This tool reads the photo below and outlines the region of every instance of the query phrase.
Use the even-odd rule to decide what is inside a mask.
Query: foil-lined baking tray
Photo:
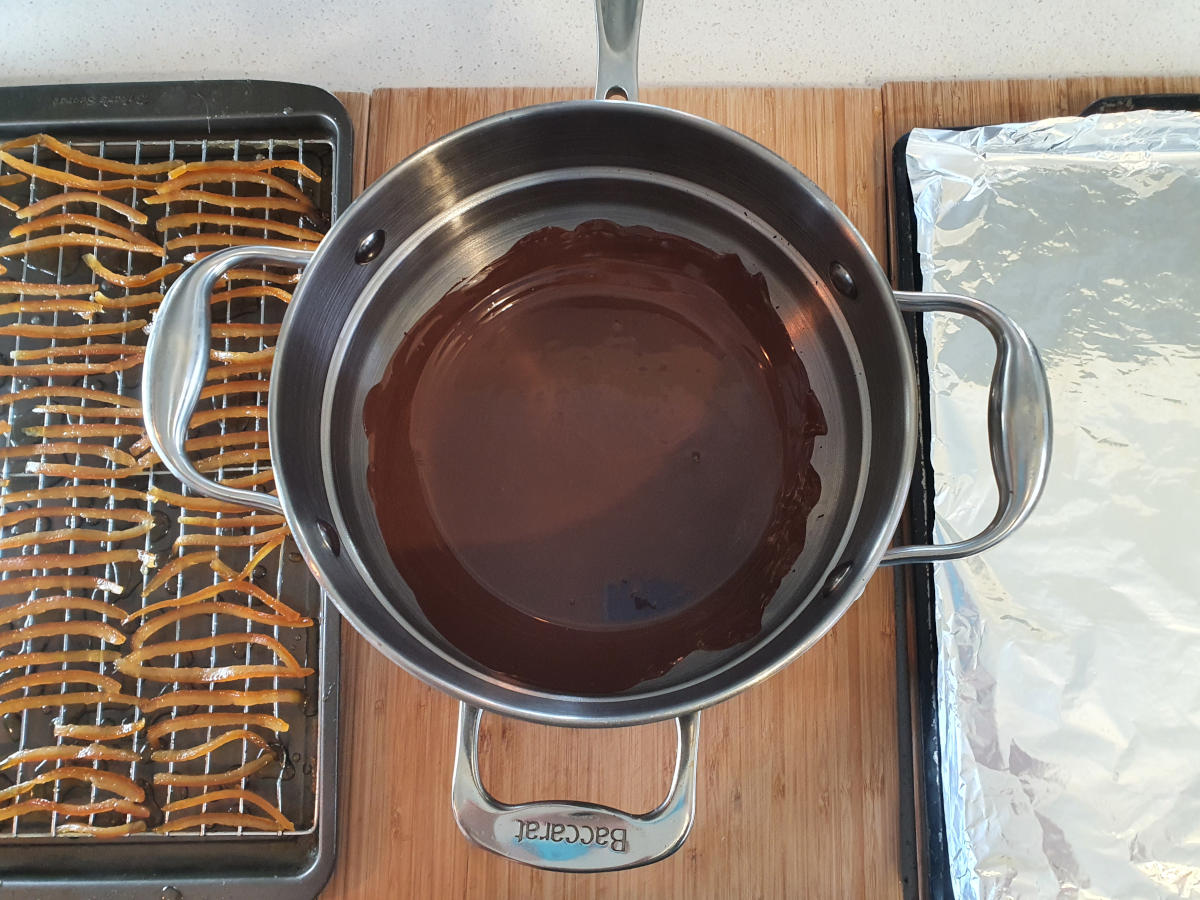
[[[1192,545],[1200,526],[1200,228],[1200,114],[1143,110],[955,131],[917,129],[909,136],[905,160],[913,195],[922,288],[968,293],[997,305],[1024,325],[1044,355],[1054,402],[1055,452],[1042,505],[1016,536],[978,558],[940,566],[934,573],[938,763],[950,879],[957,898],[1200,897],[1200,564]],[[971,534],[990,519],[996,500],[983,433],[992,353],[987,335],[950,317],[925,317],[927,365],[935,537],[946,542]]]

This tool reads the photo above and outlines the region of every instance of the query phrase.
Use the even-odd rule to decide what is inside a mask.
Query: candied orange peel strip
[[[146,728],[145,718],[138,718],[132,722],[108,725],[100,724],[55,724],[53,733],[55,737],[80,739],[94,742],[98,741],[119,740],[130,737]]]
[[[23,429],[24,433],[34,437],[39,437],[45,439],[123,437],[143,434],[144,430],[141,425],[96,423],[85,423],[50,426],[31,426]]]
[[[196,428],[215,421],[237,418],[262,419],[267,419],[267,407],[262,405],[221,407],[215,409],[198,411],[194,413],[189,423],[190,428]]]
[[[285,286],[298,284],[302,274],[297,271],[283,273],[266,269],[249,269],[235,268],[226,271],[222,277],[216,282],[216,287],[225,287],[235,281],[253,281]]]
[[[0,509],[7,505],[22,503],[35,503],[47,500],[78,499],[84,498],[91,499],[133,500],[146,501],[151,496],[143,491],[133,489],[81,484],[79,485],[68,485],[46,488],[37,488],[0,495]]]
[[[180,167],[180,163],[174,160],[151,163],[127,163],[119,160],[109,159],[84,152],[48,134],[39,133],[7,141],[0,145],[0,149],[7,150],[39,146],[51,150],[62,158],[81,165],[110,173],[134,175],[148,175],[168,173]]]
[[[209,791],[169,803],[162,807],[163,812],[174,812],[198,806],[221,802],[235,802],[252,804],[265,812],[284,830],[294,830],[294,825],[272,804],[263,797],[243,789],[223,789],[225,790]]]
[[[76,189],[100,192],[116,190],[138,189],[143,190],[156,190],[163,183],[138,179],[91,179],[72,173],[62,171],[32,163],[13,155],[5,150],[0,150],[0,160],[6,163],[13,169],[44,181]]]
[[[114,355],[121,357],[142,357],[146,351],[143,346],[118,343],[89,343],[78,345],[66,345],[14,350],[10,352],[10,356],[14,361]]]
[[[242,298],[254,298],[273,297],[289,304],[292,298],[292,293],[274,285],[254,285],[216,292],[211,296],[210,305],[214,305]]]
[[[103,309],[129,309],[158,304],[163,298],[163,294],[159,292],[149,292],[127,295],[123,297],[110,297],[102,292],[98,291],[92,295],[92,300]]]
[[[45,313],[53,314],[59,312],[75,314],[88,321],[103,309],[91,300],[80,300],[57,298],[48,300],[16,301],[0,304],[0,315],[12,315],[24,313],[40,314]],[[91,290],[92,286],[88,284],[87,289]]]
[[[76,325],[45,325],[25,323],[18,323],[0,326],[0,335],[9,335],[38,338],[69,339],[123,334],[140,330],[148,324],[146,319],[134,319],[123,322],[100,323]]]
[[[115,661],[121,654],[114,650],[77,650],[63,651],[43,651],[19,654],[10,654],[0,657],[0,674],[17,669],[45,665],[60,665],[66,663],[86,662],[104,664]],[[93,739],[82,735],[71,735],[65,734],[61,736],[80,736],[86,739]],[[55,735],[59,737],[58,730],[56,725]]]
[[[67,823],[55,826],[55,836],[78,837],[94,837],[100,839],[114,838],[146,831],[146,822],[139,820],[135,820],[124,824],[108,826],[101,826],[78,823]]]
[[[132,750],[106,746],[98,741],[90,744],[80,745],[60,745],[33,748],[13,753],[0,762],[0,771],[17,765],[53,761],[98,761],[135,762],[141,759],[140,754]]]
[[[227,486],[234,487],[247,487],[265,484],[274,480],[273,470],[268,468],[261,471],[255,472],[247,475],[223,479],[219,482]],[[284,529],[280,532],[285,536],[291,533]],[[277,493],[273,489],[270,493]]]
[[[52,209],[62,208],[75,203],[94,205],[98,204],[118,213],[134,224],[144,225],[148,223],[148,216],[128,205],[106,195],[94,192],[68,191],[49,196],[16,211],[17,218],[22,219],[35,218]]]
[[[164,694],[147,701],[143,701],[140,709],[147,714],[165,708],[174,708],[190,706],[239,706],[245,708],[262,705],[288,704],[297,705],[304,703],[304,695],[302,691],[295,689],[261,690],[193,690],[183,689]]]
[[[0,626],[23,618],[40,615],[47,612],[65,610],[78,610],[96,613],[106,618],[123,618],[124,613],[121,608],[102,600],[83,596],[54,595],[35,598],[0,608]]]
[[[68,454],[72,455],[101,457],[120,466],[136,466],[136,459],[120,449],[100,444],[86,444],[71,442],[53,442],[42,444],[0,448],[0,459],[18,458],[32,456]]]
[[[204,826],[218,826],[266,831],[294,830],[282,826],[272,818],[244,813],[202,813],[169,820],[153,829],[157,833],[166,833]],[[180,783],[173,780],[172,784]]]
[[[161,568],[155,576],[143,589],[141,596],[145,598],[183,571],[196,565],[210,564],[218,559],[218,554],[214,551],[207,552],[196,552],[179,556],[173,559]]]
[[[105,703],[133,706],[137,706],[140,701],[138,697],[103,691],[87,691],[83,692],[51,693],[12,699],[0,702],[0,715],[23,712],[27,710],[53,708],[74,705],[91,705]]]
[[[51,518],[82,517],[135,523],[127,528],[108,530],[74,527],[21,533],[0,539],[0,550],[14,548],[44,545],[66,541],[94,541],[104,543],[114,543],[138,537],[149,532],[154,526],[153,514],[147,510],[71,507],[37,507],[1,514],[0,521],[8,520],[7,525],[43,517]]]
[[[237,351],[211,350],[210,357],[213,361],[231,364],[241,364],[273,361],[275,350],[274,346],[254,351]]]
[[[74,767],[68,766],[53,769],[0,791],[0,802],[28,793],[41,784],[67,780],[73,780],[92,784],[101,789],[138,803],[143,802],[145,798],[144,790],[127,776],[105,770],[88,767]]]
[[[146,197],[141,202],[154,206],[178,203],[201,203],[229,209],[252,210],[287,211],[298,213],[301,216],[314,221],[317,217],[317,211],[310,200],[299,200],[289,196],[272,196],[234,195],[203,190],[180,189]]]
[[[203,388],[198,399],[210,399],[218,396],[242,394],[268,394],[271,382],[261,379],[248,379],[246,380],[236,380],[209,385]]]
[[[146,733],[147,740],[152,747],[157,747],[160,740],[170,734],[186,730],[216,727],[260,727],[276,733],[286,733],[289,729],[288,723],[281,718],[267,714],[240,712],[236,713],[200,713],[169,718],[159,722],[149,728]]]
[[[52,377],[72,377],[101,374],[109,374],[129,369],[142,364],[143,354],[117,357],[107,362],[29,364],[8,366],[0,366],[0,375],[9,376]]]
[[[183,269],[182,263],[168,263],[149,272],[138,274],[124,274],[116,272],[104,266],[94,255],[89,253],[83,255],[83,261],[94,273],[105,281],[122,288],[140,288],[157,282]]]
[[[130,640],[130,647],[136,649],[143,647],[149,638],[163,629],[179,621],[201,615],[228,615],[248,621],[275,627],[294,628],[310,627],[314,622],[311,618],[300,616],[293,610],[289,613],[280,614],[261,610],[238,604],[221,601],[206,601],[175,608],[162,614],[139,626]]]
[[[202,212],[198,213],[182,213],[165,216],[156,222],[155,229],[161,232],[176,228],[189,228],[198,225],[212,225],[220,227],[241,228],[273,232],[294,238],[312,241],[320,241],[324,235],[320,232],[283,222],[253,217]]]
[[[273,355],[271,358],[266,358],[249,362],[234,363],[217,366],[209,369],[205,377],[205,381],[217,381],[223,379],[232,378],[253,373],[271,372],[274,361]]]
[[[40,282],[10,281],[0,281],[0,295],[28,295],[62,297],[80,296],[94,291],[95,285],[90,283],[82,284],[67,284]]]
[[[15,238],[51,229],[69,226],[93,229],[130,242],[144,244],[157,250],[157,245],[145,237],[124,226],[99,217],[83,213],[59,213],[25,221],[9,230],[9,236]]]
[[[45,798],[28,798],[17,803],[0,807],[0,821],[4,821],[20,816],[42,813],[53,814],[64,817],[80,817],[112,812],[143,818],[148,816],[149,812],[144,806],[122,798],[112,798],[86,803],[64,803]],[[60,830],[65,826],[59,825]]]
[[[95,565],[124,562],[139,562],[143,569],[153,568],[156,563],[156,555],[142,550],[127,549],[87,553],[65,554],[31,554],[0,557],[0,572],[59,569],[83,569]],[[11,580],[0,581],[0,593],[5,592],[5,586],[11,584]]]
[[[226,530],[243,529],[262,527],[272,527],[284,524],[286,520],[283,516],[270,514],[254,514],[249,516],[235,517],[181,516],[178,520],[180,524],[201,527],[207,527]]]
[[[136,253],[145,253],[165,257],[167,250],[147,242],[132,242],[128,240],[107,235],[67,232],[63,233],[28,239],[22,242],[0,246],[0,257],[7,256],[22,255],[39,251],[67,247],[101,247]]]
[[[281,323],[225,322],[212,323],[210,330],[213,339],[238,339],[274,337],[279,335],[281,328]]]
[[[88,670],[66,670],[46,670],[9,679],[0,684],[0,696],[28,688],[50,684],[61,685],[76,683],[88,683],[101,690],[116,694],[120,692],[120,684],[116,679]],[[0,764],[0,769],[5,767]]]
[[[0,648],[28,642],[44,637],[80,635],[89,636],[114,645],[125,644],[126,636],[112,625],[88,620],[69,620],[39,623],[16,630],[0,632]]]
[[[300,201],[310,202],[304,192],[296,185],[270,173],[227,169],[212,168],[207,170],[191,171],[176,176],[166,181],[153,185],[153,189],[160,195],[174,193],[199,184],[232,183],[255,183]]]
[[[233,171],[262,172],[282,169],[296,172],[302,177],[317,183],[321,182],[321,176],[310,168],[297,160],[285,159],[262,159],[258,160],[220,160],[184,163],[168,171],[168,179],[173,180],[189,173],[200,172],[229,172]]]
[[[145,644],[128,652],[116,665],[119,672],[137,667],[146,660],[241,644],[260,646],[271,651],[287,669],[297,671],[301,668],[294,657],[274,635],[257,632],[235,632],[226,634],[205,635],[201,637]],[[219,666],[210,668],[223,669]]]
[[[141,405],[139,400],[114,393],[92,388],[61,385],[42,385],[7,394],[0,395],[0,406],[6,406],[25,399],[59,397],[94,401],[120,406],[134,407],[140,410]]]
[[[120,595],[124,589],[120,584],[106,579],[94,576],[60,575],[42,575],[37,576],[13,578],[0,581],[0,596],[22,596],[39,591],[52,589],[69,590],[91,590]]]
[[[257,732],[242,728],[229,730],[201,744],[186,748],[152,751],[151,760],[157,762],[185,762],[200,758],[227,744],[239,741],[244,741],[265,750],[270,746]]]
[[[286,526],[280,528],[247,535],[226,535],[194,534],[184,535],[176,540],[175,546],[193,546],[252,547],[284,537],[290,534],[290,530]]]
[[[212,772],[196,774],[188,774],[172,772],[161,772],[153,774],[154,785],[167,785],[184,787],[203,786],[221,786],[238,783],[279,760],[274,753],[267,752],[235,768],[222,772]]]
[[[245,581],[221,581],[180,597],[171,597],[135,611],[124,617],[122,624],[126,624],[151,614],[164,610],[184,608],[210,599],[222,593],[240,593],[258,600],[283,621],[298,624],[311,622],[296,610],[251,582]],[[131,644],[132,648],[140,648],[145,638],[138,638],[139,642]],[[143,634],[140,627],[135,637]]]

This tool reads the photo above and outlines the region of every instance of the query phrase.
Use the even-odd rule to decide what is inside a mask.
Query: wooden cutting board
[[[661,864],[621,873],[573,876],[539,871],[511,863],[469,845],[452,822],[449,797],[457,703],[401,671],[347,628],[343,648],[339,853],[325,898],[723,898],[891,898],[901,893],[895,660],[892,574],[884,571],[871,582],[865,595],[816,647],[777,676],[702,715],[699,796],[695,829],[681,851]],[[815,180],[848,214],[878,254],[885,251],[884,160],[881,96],[879,90],[717,89],[645,90],[645,99],[697,113],[740,130],[775,150]],[[588,732],[551,728],[486,716],[481,752],[484,781],[501,800],[582,799],[644,812],[664,797],[674,760],[670,724]],[[411,152],[454,128],[505,109],[556,99],[586,96],[587,91],[559,89],[383,90],[371,96],[365,145],[368,183]],[[350,99],[360,114],[365,105],[359,97]]]
[[[362,191],[365,182],[367,141],[369,122],[369,112],[370,94],[355,92],[337,92],[336,96],[344,105],[351,120],[355,137],[353,160],[352,192],[355,197]]]

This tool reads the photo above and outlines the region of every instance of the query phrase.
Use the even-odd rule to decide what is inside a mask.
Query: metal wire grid
[[[281,759],[269,786],[259,777],[252,786],[244,781],[240,785],[265,796],[296,823],[297,831],[285,834],[303,833],[315,828],[315,786],[312,782],[317,742],[315,711],[317,674],[305,680],[304,693],[307,700],[302,710],[276,703],[269,713],[287,721],[290,727],[283,744],[275,750]],[[332,147],[329,141],[268,139],[263,141],[239,140],[101,141],[74,145],[98,156],[128,159],[136,163],[170,159],[208,161],[216,159],[293,158],[328,176]],[[319,614],[319,603],[298,604],[295,597],[317,597],[317,591],[294,589],[309,578],[290,542],[274,555],[275,572],[257,571],[252,574],[253,581],[298,608],[300,612],[315,619]],[[62,284],[72,273],[67,260],[84,252],[58,247],[52,267],[26,255],[19,258],[19,267],[12,266],[13,256],[4,260],[10,271],[2,277]],[[128,764],[128,776],[147,785],[148,803],[161,806],[179,798],[181,789],[173,786],[150,788],[151,774],[163,767],[149,761],[149,747],[143,731],[134,735],[132,748],[141,755],[139,761]],[[45,745],[51,732],[52,709],[22,711],[15,729],[4,723],[15,745],[3,753]],[[266,297],[259,300],[240,300],[223,304],[227,323],[252,319],[261,324],[277,323],[281,319],[282,302]],[[188,526],[172,520],[162,507],[147,502],[146,508],[164,520],[143,537],[142,550],[158,553],[161,565],[167,561],[172,537],[187,533]],[[302,630],[288,629],[293,634],[284,636],[276,625],[270,631],[277,640],[291,641],[299,665],[315,667],[318,654],[319,626]],[[129,612],[135,596],[143,607],[157,598],[142,599],[140,590],[149,580],[151,573],[132,573],[111,562],[104,569],[105,578],[128,585],[118,602]],[[52,813],[48,828],[41,822],[18,815],[2,825],[5,837],[55,837],[60,817]],[[173,661],[176,668],[186,663],[211,666],[255,663],[253,645],[244,644],[239,658],[233,658],[237,648],[209,649],[207,660],[185,660],[177,653]],[[204,756],[203,772],[221,771],[249,762],[249,743],[241,741],[239,754],[233,744]],[[140,379],[140,366],[110,375],[116,383],[109,385],[106,379],[89,376],[81,381],[85,386],[96,387],[135,397]],[[7,490],[50,487],[45,474],[27,475],[12,464],[27,461],[5,459],[2,473],[8,480]],[[175,623],[174,640],[229,631],[228,623],[223,626],[214,614],[202,629],[196,618]],[[157,466],[149,470],[137,486],[147,489],[155,485],[171,491],[186,493],[167,471]],[[53,782],[52,799],[79,802],[83,793],[91,803],[97,799],[97,786],[64,790],[61,782]],[[150,698],[157,687],[165,693],[175,689],[194,689],[196,685],[164,685],[139,678],[132,682],[132,694],[141,699]],[[27,425],[19,403],[8,407],[9,442],[22,441]],[[174,831],[165,837],[177,840],[193,839],[200,835],[242,835],[246,830],[201,826],[200,831]],[[176,598],[199,588],[200,577],[193,568],[173,578]],[[97,704],[82,711],[96,724],[122,720],[122,712]],[[73,164],[35,146],[30,149],[30,161],[36,165],[59,164],[70,173]],[[222,339],[226,350],[263,349],[267,346],[266,338],[227,338]],[[329,192],[297,179],[297,184],[311,195],[318,210],[329,208]],[[248,466],[223,468],[214,473],[217,479],[256,472],[266,464],[254,463]],[[209,686],[216,689],[266,689],[265,679]],[[70,650],[89,644],[90,640],[64,634],[55,649]],[[27,183],[29,204],[39,199],[46,184],[32,175]],[[127,332],[117,336],[103,338],[103,342],[144,343],[144,334]],[[242,548],[245,558],[240,565],[229,548],[220,555],[237,570],[247,563],[255,548]],[[58,339],[30,339],[17,336],[11,349],[21,349],[22,341],[43,346],[59,346]],[[222,418],[195,433],[200,436],[210,429],[222,434],[232,427],[230,419]],[[12,779],[16,784],[33,774],[28,763],[19,763]],[[36,383],[17,374],[10,379],[12,392]],[[218,599],[251,605],[251,597],[227,592]],[[257,432],[265,429],[265,419],[254,417],[240,421]],[[211,406],[229,409],[231,393],[212,398]],[[122,309],[119,320],[126,322],[138,317],[143,310]],[[72,713],[66,705],[57,707],[56,719],[69,722]],[[28,317],[23,311],[17,317],[17,323],[39,324],[37,316]],[[133,251],[125,253],[125,271],[135,271]],[[111,663],[101,663],[98,672],[118,677]],[[139,197],[138,189],[129,189],[128,203],[136,208]],[[267,398],[264,392],[254,393],[254,406],[265,406]],[[59,527],[60,523],[32,520],[34,528]],[[258,810],[239,800],[238,811],[252,813]],[[211,725],[201,738],[187,745],[215,737]],[[271,209],[254,211],[266,221],[271,221]],[[53,425],[51,413],[41,413],[43,426]],[[174,750],[180,734],[174,732],[166,746]],[[188,203],[189,210],[204,211],[206,203]],[[59,326],[62,313],[53,312],[50,324]],[[75,540],[66,547],[69,553],[81,552]],[[191,710],[170,707],[169,715],[174,716]],[[106,178],[106,173],[88,170],[88,177]],[[238,194],[239,182],[231,181],[229,193]],[[67,621],[82,615],[69,610],[64,614]],[[63,384],[62,376],[53,376],[46,383]],[[250,620],[243,621],[247,633],[256,630]],[[164,216],[172,213],[169,203],[159,208]],[[113,488],[119,483],[110,477],[102,483]],[[164,249],[171,232],[163,231],[161,238]],[[164,769],[174,773],[177,763],[169,762]],[[21,651],[27,644],[21,643],[7,653]],[[112,508],[122,505],[110,499],[105,507]],[[276,677],[270,687],[278,690],[281,681]],[[66,574],[79,574],[85,570],[65,569]],[[122,438],[114,437],[110,443],[117,448]],[[204,807],[194,807],[183,814],[203,811]],[[44,545],[35,545],[33,553],[42,553]],[[97,483],[74,478],[73,484]],[[82,456],[75,454],[74,465],[81,465]],[[49,194],[65,190],[54,184]],[[219,577],[213,572],[209,583],[218,583]],[[106,519],[110,533],[114,527],[113,519]],[[126,296],[147,288],[125,290]],[[276,236],[264,227],[263,237]],[[95,215],[103,216],[104,211],[98,204]],[[120,486],[135,487],[127,478]],[[88,824],[95,824],[96,814],[88,817]],[[0,749],[6,736],[0,730]],[[80,281],[92,280],[90,271]],[[65,684],[60,686],[60,693],[68,692]],[[158,289],[165,292],[166,282],[162,282]],[[256,441],[250,446],[259,447],[266,445]],[[197,223],[194,230],[199,233],[203,228]],[[67,669],[71,664],[63,662],[60,668]],[[79,501],[64,501],[78,507]],[[268,712],[262,706],[253,712]],[[101,640],[100,650],[109,646]],[[94,343],[90,335],[83,342]],[[78,402],[86,407],[86,397]],[[217,708],[208,705],[210,714]],[[232,225],[227,231],[237,233]]]

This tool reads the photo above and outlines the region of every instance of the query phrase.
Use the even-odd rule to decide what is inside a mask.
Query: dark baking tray
[[[901,760],[903,875],[905,898],[953,899],[942,791],[937,692],[938,645],[934,623],[936,614],[932,565],[911,566],[907,578],[898,575],[896,608]],[[907,522],[913,541],[930,542],[934,518],[933,473],[930,457],[930,422],[928,356],[921,314],[904,316],[916,360],[920,406],[918,456],[909,497]],[[903,290],[922,290],[912,191],[907,174],[906,153],[909,133],[897,140],[892,152],[893,189],[892,208],[896,251],[891,263],[896,288]],[[1200,94],[1149,94],[1105,97],[1088,104],[1081,116],[1146,109],[1200,111]],[[905,760],[910,747],[913,758]]]
[[[1091,103],[1080,115],[1086,116],[1097,114],[1147,109],[1200,111],[1200,95],[1194,94],[1164,93],[1160,94],[1130,95],[1119,95],[1102,98]]]
[[[210,898],[295,898],[315,896],[330,877],[336,852],[336,803],[339,637],[340,618],[328,599],[315,598],[321,609],[319,663],[323,674],[318,701],[321,725],[315,776],[315,827],[289,835],[180,835],[178,841],[135,837],[107,841],[77,840],[62,838],[0,838],[0,897],[75,900],[79,898],[165,898],[199,900]],[[0,89],[0,141],[41,131],[69,140],[141,141],[166,140],[313,140],[329,143],[331,185],[327,200],[331,221],[350,203],[353,135],[347,111],[333,95],[314,87],[276,82],[241,80],[231,81],[32,86]],[[304,571],[297,590],[318,591]]]

